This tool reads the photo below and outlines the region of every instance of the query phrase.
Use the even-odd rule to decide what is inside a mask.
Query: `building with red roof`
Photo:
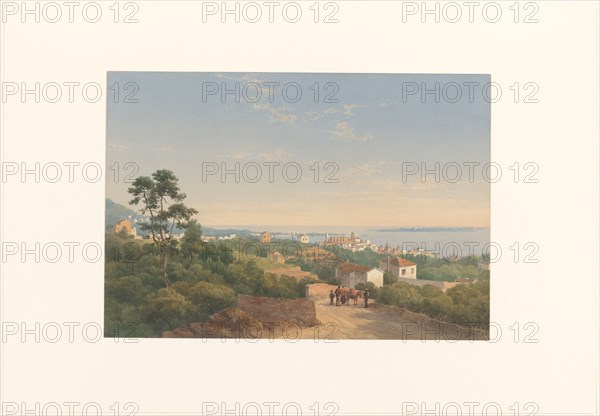
[[[417,264],[411,261],[404,259],[400,257],[392,257],[388,256],[386,259],[380,260],[379,269],[383,270],[390,273],[396,277],[415,279],[417,278]]]

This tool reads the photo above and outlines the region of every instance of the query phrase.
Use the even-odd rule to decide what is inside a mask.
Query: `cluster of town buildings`
[[[330,237],[329,234],[326,234],[325,239],[320,245],[335,245],[354,252],[358,251],[362,251],[368,248],[376,247],[376,245],[371,243],[369,240],[361,240],[358,235],[352,232],[350,237],[346,236],[334,236]]]
[[[435,257],[437,255],[434,252],[428,251],[422,248],[418,248],[411,250],[401,249],[399,245],[393,249],[388,242],[384,245],[378,245],[368,240],[362,240],[356,233],[352,232],[350,236],[334,236],[330,237],[327,233],[324,241],[319,244],[322,245],[332,245],[339,246],[352,252],[363,251],[369,249],[376,253],[397,256],[406,255]]]
[[[273,237],[272,237],[271,233],[270,233],[266,231],[262,231],[259,236],[260,240],[263,244],[269,244],[271,241]],[[303,244],[307,244],[311,241],[310,240],[309,236],[306,234],[301,234],[297,236],[298,241]]]

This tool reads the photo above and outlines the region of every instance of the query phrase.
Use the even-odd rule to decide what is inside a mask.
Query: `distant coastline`
[[[263,231],[268,231],[272,234],[295,234],[318,235],[328,234],[331,235],[346,235],[353,231],[387,233],[410,232],[467,232],[483,230],[489,230],[491,227],[448,227],[438,226],[434,227],[428,226],[379,227],[349,226],[332,226],[330,227],[322,226],[282,225],[207,225],[206,229],[230,233],[230,232],[247,233],[259,233]]]
[[[486,247],[490,242],[491,229],[487,227],[393,227],[389,228],[361,227],[328,227],[326,232],[322,226],[240,226],[240,230],[233,227],[226,231],[237,236],[256,235],[262,231],[268,231],[274,239],[296,240],[300,234],[309,235],[311,244],[317,244],[331,237],[348,236],[353,232],[362,239],[383,247],[388,244],[393,248],[397,247],[411,249],[418,247],[434,253],[455,253],[459,256],[469,252],[469,247],[476,247],[476,251]],[[226,234],[222,231],[214,232],[219,226],[206,227],[206,234],[215,233],[212,235]]]
[[[397,228],[375,228],[371,231],[382,232],[456,232],[480,230],[484,230],[490,227],[401,227]]]

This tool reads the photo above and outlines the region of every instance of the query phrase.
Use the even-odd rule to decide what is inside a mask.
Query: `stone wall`
[[[470,284],[463,282],[455,282],[435,281],[419,279],[406,278],[398,277],[396,281],[405,283],[416,286],[422,287],[426,285],[431,285],[445,291],[456,286],[463,284]]]

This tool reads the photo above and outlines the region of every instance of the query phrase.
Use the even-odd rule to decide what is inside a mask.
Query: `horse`
[[[341,296],[341,304],[342,306],[346,304],[348,301],[348,292],[346,291],[342,291]]]
[[[353,289],[348,293],[348,298],[354,300],[354,305],[357,305],[358,299],[362,299],[362,291]]]

